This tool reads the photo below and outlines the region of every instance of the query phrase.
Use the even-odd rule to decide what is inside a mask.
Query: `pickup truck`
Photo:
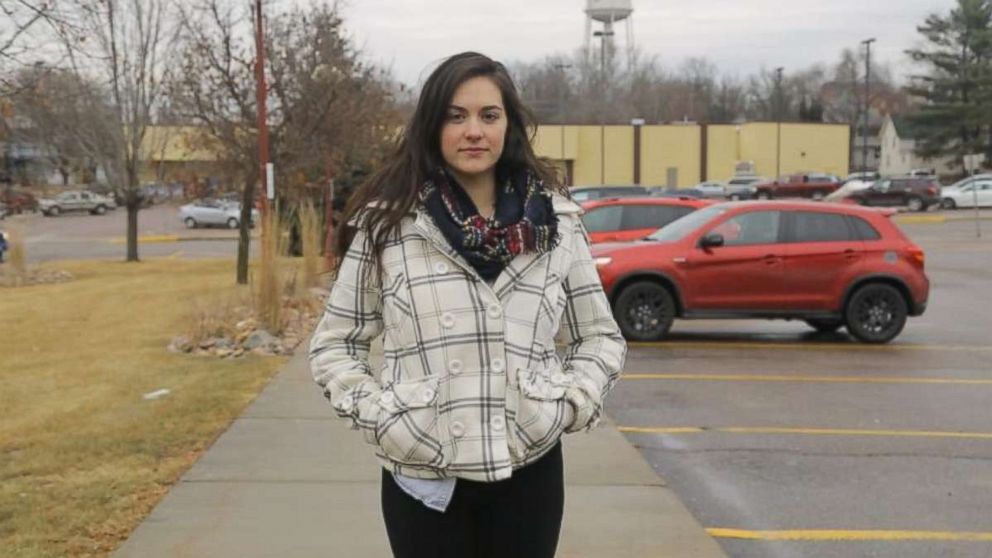
[[[94,193],[83,191],[65,191],[50,199],[38,199],[39,208],[45,216],[57,216],[63,213],[73,211],[83,211],[98,215],[102,215],[110,209],[116,209],[116,203],[112,198],[101,196]]]
[[[820,200],[839,188],[841,184],[840,180],[835,176],[819,173],[801,173],[781,177],[777,180],[754,185],[754,197],[761,199],[800,197]]]

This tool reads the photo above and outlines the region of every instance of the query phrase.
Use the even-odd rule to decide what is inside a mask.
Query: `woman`
[[[557,544],[563,508],[562,433],[591,429],[601,417],[603,399],[617,379],[627,350],[603,293],[576,206],[547,164],[537,159],[528,139],[529,115],[504,67],[483,55],[469,52],[448,58],[427,78],[415,112],[391,161],[352,196],[343,219],[354,235],[339,231],[336,253],[343,254],[323,318],[310,342],[311,371],[338,415],[349,420],[374,447],[382,467],[382,508],[392,551],[396,557],[553,557]],[[377,374],[368,361],[370,342],[383,333],[384,364]],[[563,357],[557,356],[555,338],[559,331],[568,348]]]

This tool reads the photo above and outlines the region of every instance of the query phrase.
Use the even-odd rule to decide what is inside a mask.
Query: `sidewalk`
[[[361,436],[333,417],[329,406],[310,377],[304,351],[299,351],[245,411],[173,488],[116,553],[117,558],[192,557],[319,557],[384,558],[390,555],[379,503],[379,466]],[[725,557],[724,553],[612,424],[606,422],[591,434],[577,434],[564,437],[567,490],[565,516],[558,556],[564,558],[610,558]]]

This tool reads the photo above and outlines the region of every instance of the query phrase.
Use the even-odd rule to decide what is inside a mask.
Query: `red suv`
[[[585,212],[582,219],[593,243],[616,241],[630,241],[643,238],[664,226],[702,207],[711,205],[715,202],[686,197],[660,198],[631,197],[598,200],[581,203]]]
[[[602,282],[624,336],[633,341],[659,340],[667,333],[674,319],[735,318],[800,319],[821,332],[832,332],[844,325],[855,338],[868,343],[886,343],[901,333],[908,316],[920,316],[926,309],[930,283],[924,271],[924,251],[913,243],[888,219],[895,211],[831,203],[759,201],[713,205],[693,213],[648,236],[643,242],[594,246],[592,250]]]

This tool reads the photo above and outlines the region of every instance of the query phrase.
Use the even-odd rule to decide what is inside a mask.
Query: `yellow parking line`
[[[144,235],[137,238],[139,244],[152,243],[165,243],[178,242],[181,238],[177,235]],[[122,237],[116,237],[109,240],[114,244],[126,244],[126,238]]]
[[[759,374],[689,374],[685,373],[673,374],[635,374],[625,373],[620,378],[624,380],[684,380],[707,381],[759,381],[782,382],[816,382],[839,383],[894,383],[927,384],[978,385],[992,385],[992,379],[933,378],[895,377],[832,376],[775,375]]]
[[[802,428],[764,427],[644,427],[618,426],[620,432],[650,434],[670,434],[714,432],[744,434],[789,434],[812,435],[865,436],[916,437],[929,437],[975,439],[992,439],[992,433],[974,432],[891,430],[845,429]]]
[[[659,348],[703,348],[726,349],[783,349],[862,351],[882,351],[889,352],[909,350],[923,350],[969,352],[992,352],[992,346],[913,344],[879,345],[853,343],[808,343],[799,341],[795,343],[765,342],[678,341],[677,341],[660,341],[656,342],[629,342],[628,345],[632,347]]]
[[[936,531],[882,530],[766,530],[758,531],[722,528],[706,528],[707,533],[716,538],[729,538],[755,540],[784,541],[920,541],[924,540],[935,541],[992,541],[992,532],[958,532]]]
[[[939,224],[947,222],[946,216],[942,215],[934,215],[930,216],[918,215],[898,215],[893,217],[893,220],[900,223],[911,224]]]

